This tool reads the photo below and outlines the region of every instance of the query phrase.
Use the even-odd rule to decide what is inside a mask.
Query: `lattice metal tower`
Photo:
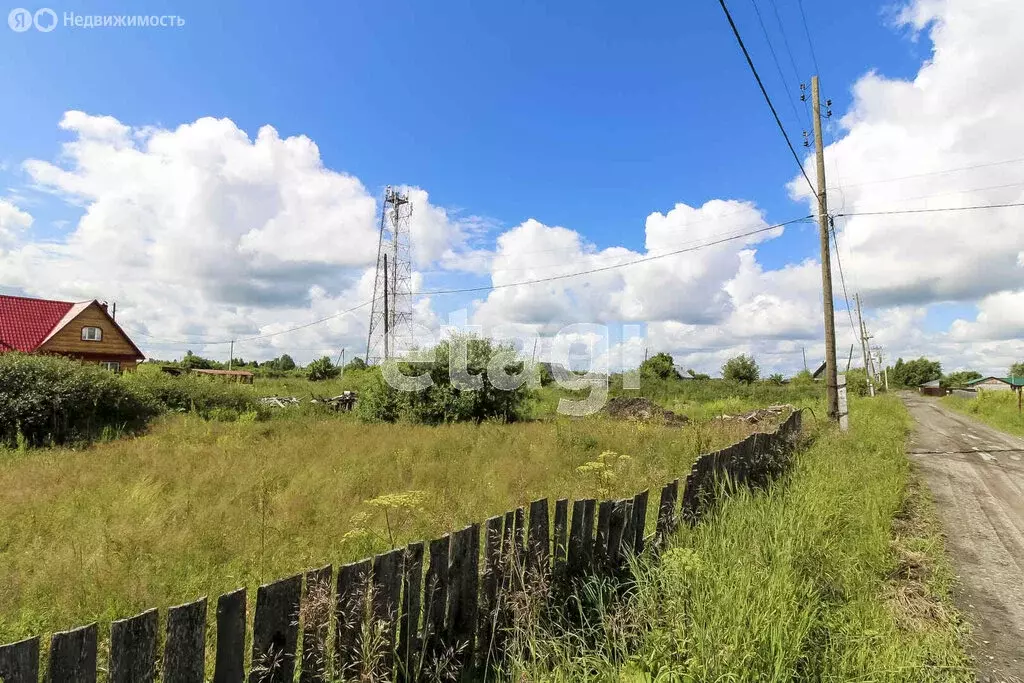
[[[377,265],[370,319],[366,358],[367,363],[374,364],[389,358],[402,356],[410,350],[413,344],[412,281],[412,269],[409,221],[413,209],[408,196],[387,185],[382,203],[378,249]]]

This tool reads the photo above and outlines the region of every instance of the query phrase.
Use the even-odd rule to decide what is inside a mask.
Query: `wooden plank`
[[[429,543],[429,563],[426,575],[424,598],[425,604],[423,634],[424,657],[429,661],[433,661],[443,649],[446,632],[445,623],[449,584],[450,535],[446,535]]]
[[[205,645],[207,601],[203,598],[194,602],[170,608],[167,612],[162,677],[163,683],[203,683],[205,672]]]
[[[626,500],[613,501],[609,518],[607,541],[605,549],[605,570],[610,574],[614,574],[620,569],[622,556],[621,548],[627,517]]]
[[[375,680],[393,680],[396,627],[398,622],[401,584],[401,568],[404,549],[396,549],[376,556],[373,564],[372,583],[373,587],[372,602],[373,616],[382,638],[380,643],[381,651],[378,671],[371,677]]]
[[[460,676],[464,678],[471,674],[477,617],[479,578],[479,558],[480,552],[479,524],[472,524],[452,535],[451,550],[449,561],[449,588],[447,621],[448,645],[454,649],[455,659]]]
[[[401,683],[415,681],[415,670],[421,645],[419,637],[424,550],[424,542],[415,542],[406,547],[403,558],[401,613],[399,623],[400,627],[398,653],[398,678]]]
[[[567,556],[568,511],[568,499],[560,499],[556,501],[554,516],[554,541],[553,545],[554,569],[556,575],[563,575]]]
[[[601,501],[598,510],[598,517],[596,533],[591,561],[592,563],[592,571],[599,574],[604,572],[607,567],[607,555],[609,532],[609,528],[611,520],[611,516],[615,501]]]
[[[295,666],[295,658],[298,636],[298,622],[302,585],[302,575],[300,574],[258,587],[255,612],[253,622],[252,661],[249,683],[292,683]]]
[[[640,556],[644,550],[644,543],[646,523],[646,518],[649,494],[649,490],[644,490],[634,496],[632,512],[633,518],[631,527],[633,532],[632,547],[632,551],[636,556]]]
[[[662,489],[657,522],[656,527],[656,532],[659,544],[663,544],[674,531],[677,523],[676,506],[679,480],[678,479],[668,484]]]
[[[37,683],[39,670],[39,637],[34,637],[0,647],[0,680],[4,683]]]
[[[513,511],[514,517],[513,536],[513,556],[515,559],[517,567],[521,567],[524,543],[525,521],[525,509],[521,507]]]
[[[333,566],[326,566],[306,572],[300,613],[302,625],[302,639],[300,683],[322,683],[326,680],[327,660],[327,644],[333,600],[332,589]]]
[[[95,623],[69,631],[54,633],[51,638],[48,673],[48,678],[51,683],[95,683],[97,670],[97,627]]]
[[[156,653],[158,622],[158,611],[153,608],[134,617],[115,621],[111,623],[109,675],[109,683],[150,683],[155,679],[156,667]]]
[[[547,499],[540,499],[530,503],[530,511],[526,560],[526,570],[539,583],[545,583],[550,571],[550,541],[549,504]]]
[[[481,584],[476,644],[477,656],[476,667],[479,672],[488,666],[494,646],[494,634],[498,618],[497,602],[502,573],[501,558],[502,530],[502,516],[496,516],[488,519],[485,524],[484,549],[484,564]]]
[[[335,676],[343,681],[360,675],[359,667],[361,660],[361,637],[371,566],[371,561],[367,559],[357,562],[344,565],[338,571],[335,599]]]
[[[220,596],[218,600],[216,613],[217,631],[214,677],[214,683],[242,683],[245,677],[244,664],[246,625],[246,589],[242,588]]]

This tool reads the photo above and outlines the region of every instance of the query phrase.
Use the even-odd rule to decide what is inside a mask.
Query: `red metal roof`
[[[0,295],[0,351],[16,350],[26,352],[32,352],[43,342],[54,328],[73,307],[75,303],[14,296]]]

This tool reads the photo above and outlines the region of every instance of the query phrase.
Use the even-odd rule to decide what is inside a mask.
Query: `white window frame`
[[[102,341],[103,334],[101,328],[93,326],[87,326],[82,328],[81,333],[81,339],[84,341],[95,341],[97,342]],[[95,336],[92,336],[92,331],[95,331]]]
[[[99,365],[105,369],[118,373],[120,372],[120,361],[100,361]]]

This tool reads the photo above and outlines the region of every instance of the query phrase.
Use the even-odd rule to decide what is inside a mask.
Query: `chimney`
[[[112,309],[111,316],[112,320],[116,320],[116,300],[112,305]]]
[[[100,301],[99,303],[105,312],[108,310],[108,303],[105,301]]]

